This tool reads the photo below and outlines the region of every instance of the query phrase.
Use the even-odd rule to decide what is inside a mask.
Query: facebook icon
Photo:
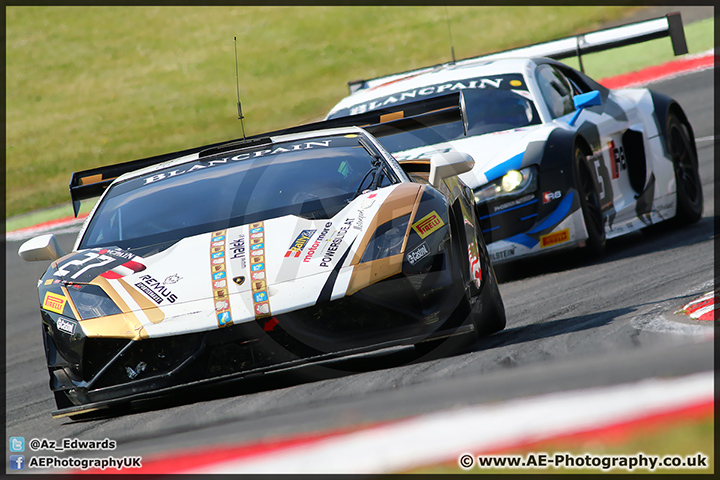
[[[11,455],[10,458],[10,469],[13,470],[23,470],[24,468],[24,455]]]

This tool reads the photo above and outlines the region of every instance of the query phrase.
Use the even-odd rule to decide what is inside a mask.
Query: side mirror
[[[18,253],[21,258],[26,261],[37,261],[48,260],[53,261],[65,255],[56,238],[53,234],[47,234],[30,239],[23,243],[19,248]]]
[[[574,104],[576,111],[574,115],[569,122],[569,126],[573,126],[583,109],[593,106],[601,105],[602,101],[601,96],[599,91],[595,90],[583,94],[577,95],[573,98]]]
[[[458,152],[448,152],[446,153],[432,155],[430,159],[430,168],[429,183],[434,186],[438,186],[439,182],[443,179],[452,176],[461,174],[469,171],[473,168],[475,163],[473,158],[469,154]]]

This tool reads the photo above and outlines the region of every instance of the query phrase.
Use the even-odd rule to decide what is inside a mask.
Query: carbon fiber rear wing
[[[380,137],[434,126],[461,120],[466,133],[467,130],[463,92],[454,93],[387,108],[374,110],[366,113],[306,124],[247,137],[193,148],[113,165],[104,166],[72,173],[69,186],[74,213],[78,214],[82,200],[99,197],[110,184],[120,175],[181,157],[197,153],[199,157],[206,157],[233,150],[271,143],[271,136],[299,133],[340,127],[357,126],[361,127],[376,137]]]
[[[678,11],[665,16],[606,29],[599,30],[557,40],[460,60],[453,64],[461,65],[482,60],[493,60],[501,58],[518,57],[547,57],[557,60],[577,56],[581,71],[584,70],[582,62],[582,54],[588,54],[644,42],[655,39],[670,36],[674,54],[681,55],[688,53],[681,15]],[[348,82],[350,94],[411,75],[421,74],[453,63],[449,62],[370,79],[352,81]]]

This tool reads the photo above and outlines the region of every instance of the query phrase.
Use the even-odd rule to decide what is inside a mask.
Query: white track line
[[[713,371],[672,379],[650,379],[631,384],[558,393],[429,414],[336,437],[327,438],[313,443],[262,454],[250,458],[221,462],[181,473],[340,473],[373,474],[405,471],[413,468],[456,460],[463,453],[470,452],[476,455],[510,446],[635,420],[640,418],[713,400],[714,388]]]

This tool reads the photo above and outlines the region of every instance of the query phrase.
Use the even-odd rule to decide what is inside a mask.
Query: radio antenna
[[[238,67],[237,44],[237,40],[234,36],[235,53],[236,75],[237,100],[238,118],[241,122],[243,136],[243,140],[246,138],[245,133],[244,126],[242,110],[239,93],[239,80]]]
[[[445,5],[446,15],[446,23],[447,23],[450,42],[451,48],[452,64],[456,63],[453,43],[450,26],[448,11],[447,4]]]

